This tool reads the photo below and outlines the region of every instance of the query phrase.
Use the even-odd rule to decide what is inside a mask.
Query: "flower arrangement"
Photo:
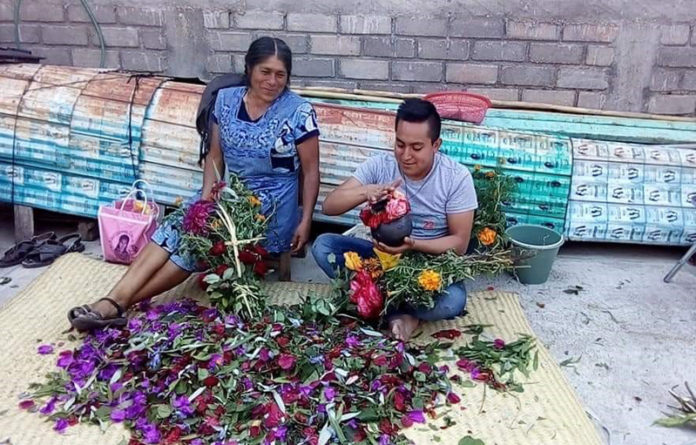
[[[375,249],[376,257],[363,259],[356,252],[348,252],[344,254],[345,265],[348,270],[348,300],[344,297],[341,304],[352,306],[363,319],[369,320],[384,316],[389,309],[394,309],[407,305],[412,307],[433,308],[436,295],[451,284],[480,275],[495,275],[513,268],[513,258],[508,250],[480,252],[469,255],[459,255],[452,251],[439,255],[430,255],[417,252],[410,252],[400,256],[390,255]]]
[[[506,224],[505,214],[502,210],[503,203],[509,200],[515,188],[515,183],[513,178],[503,174],[498,169],[486,170],[479,165],[475,165],[472,171],[479,207],[476,211],[471,238],[478,242],[478,250],[503,249],[507,242],[505,234]]]
[[[184,254],[192,256],[204,272],[200,279],[201,286],[206,290],[212,303],[221,310],[230,311],[246,319],[258,318],[262,312],[265,299],[260,288],[258,278],[263,276],[269,271],[266,262],[268,254],[259,243],[263,238],[267,224],[265,216],[261,212],[261,201],[249,191],[239,179],[232,176],[229,184],[220,181],[215,183],[211,195],[212,201],[199,200],[187,207],[179,207],[183,223],[183,228],[181,249]]]
[[[372,229],[376,229],[381,225],[393,222],[401,218],[410,212],[410,205],[404,194],[398,191],[394,191],[388,195],[382,200],[372,204],[368,204],[360,211],[360,219],[366,226]]]

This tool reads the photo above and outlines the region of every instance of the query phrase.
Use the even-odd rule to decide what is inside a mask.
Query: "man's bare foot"
[[[393,338],[406,342],[410,339],[419,324],[419,320],[411,315],[404,314],[402,315],[394,316],[389,321],[389,330]]]

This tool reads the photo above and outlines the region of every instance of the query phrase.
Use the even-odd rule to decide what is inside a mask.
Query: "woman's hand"
[[[300,251],[306,244],[309,240],[311,229],[311,220],[307,220],[303,219],[297,228],[293,236],[291,244],[291,253],[294,254]]]

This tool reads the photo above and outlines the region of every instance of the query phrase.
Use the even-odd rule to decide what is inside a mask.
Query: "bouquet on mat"
[[[183,217],[182,251],[196,259],[198,266],[206,272],[201,277],[201,284],[208,293],[211,303],[224,312],[232,312],[247,320],[256,319],[264,310],[264,300],[259,284],[259,278],[264,277],[268,270],[266,262],[268,254],[260,244],[266,230],[266,218],[261,212],[261,202],[237,177],[230,177],[230,184],[220,181],[213,186],[211,201],[200,200],[187,207],[179,209]]]

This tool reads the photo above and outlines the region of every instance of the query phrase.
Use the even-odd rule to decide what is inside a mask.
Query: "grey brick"
[[[235,23],[237,28],[248,29],[271,30],[279,30],[283,29],[284,23],[284,14],[280,12],[252,11],[247,11],[243,14],[235,14]]]
[[[230,54],[219,53],[208,56],[206,63],[206,71],[213,73],[227,73],[233,71],[232,58]]]
[[[245,56],[243,55],[234,54],[233,56],[232,54],[232,62],[234,70],[234,72],[239,73],[244,73],[245,69]]]
[[[438,82],[442,80],[443,76],[442,64],[435,62],[404,62],[394,61],[392,64],[392,77],[394,80],[409,81],[433,81]]]
[[[610,47],[605,46],[601,46],[589,45],[588,48],[586,64],[590,65],[601,66],[609,66],[613,64],[614,58],[614,49]]]
[[[389,61],[358,59],[342,59],[340,62],[340,71],[343,77],[354,79],[385,80],[389,78]]]
[[[418,44],[418,57],[425,59],[438,59],[461,60],[467,60],[469,53],[469,42],[464,40],[427,39],[419,39]]]
[[[696,95],[653,95],[648,102],[648,111],[652,113],[665,114],[692,114],[696,109]]]
[[[684,78],[683,76],[681,88],[685,90],[696,90],[696,72],[690,71],[688,71],[684,73]]]
[[[580,107],[594,109],[604,109],[607,100],[606,95],[601,93],[593,92],[580,91],[578,94],[578,99],[577,106]]]
[[[546,63],[572,64],[581,63],[584,55],[584,46],[580,44],[546,43],[532,43],[530,47],[530,60],[535,62]]]
[[[446,82],[466,84],[495,84],[497,80],[499,66],[494,65],[467,63],[448,63],[446,66]]]
[[[559,70],[557,86],[564,88],[573,88],[595,90],[603,90],[608,88],[608,75],[605,70],[596,68],[572,67],[562,68]]]
[[[542,103],[567,106],[573,106],[575,102],[575,91],[559,90],[537,90],[525,89],[522,93],[522,100],[528,102]]]
[[[618,28],[616,25],[608,24],[566,24],[563,30],[563,40],[570,41],[603,42],[613,42],[618,34]]]
[[[64,22],[64,7],[61,5],[51,4],[47,4],[43,1],[25,1],[21,4],[20,17],[23,22]],[[62,59],[62,61],[69,60],[69,52],[68,54],[68,59]]]
[[[520,42],[494,41],[476,41],[471,56],[472,60],[491,60],[495,61],[499,60],[506,61],[525,61],[526,43]]]
[[[77,45],[87,45],[89,41],[86,27],[82,25],[46,25],[42,27],[42,37],[43,43],[48,44]]]
[[[413,57],[415,54],[415,39],[399,38],[381,37],[363,37],[363,54],[367,56],[380,57]]]
[[[40,37],[41,25],[31,25],[21,24],[19,28],[20,40],[21,43],[36,43],[40,42]],[[15,43],[15,28],[14,24],[2,24],[0,27],[0,42],[7,43]]]
[[[310,40],[311,52],[315,54],[328,55],[360,55],[360,38],[356,36],[328,35],[311,35]]]
[[[502,19],[494,19],[473,17],[475,18],[461,18],[453,20],[450,29],[450,36],[456,37],[479,38],[501,38],[504,34],[504,23]],[[427,25],[427,20],[423,23]]]
[[[101,5],[90,5],[90,8],[99,24],[111,24],[116,23],[116,13],[115,6]],[[70,5],[67,10],[68,16],[68,20],[72,22],[84,23],[91,22],[90,18],[82,5],[78,4],[79,5]]]
[[[650,89],[653,91],[669,91],[678,90],[681,78],[681,72],[673,70],[655,69],[653,72],[650,84]]]
[[[14,3],[6,2],[2,2],[4,3],[0,3],[0,21],[12,21],[14,17]]]
[[[376,91],[387,91],[401,93],[412,93],[412,85],[408,83],[398,83],[386,81],[387,82],[373,81],[359,81],[359,88],[362,89]]]
[[[417,82],[412,85],[412,89],[414,93],[428,94],[443,91],[449,90],[449,87],[445,84],[439,83],[435,83]]]
[[[293,75],[309,77],[334,77],[335,75],[334,59],[328,58],[295,58],[293,61]]]
[[[672,24],[660,26],[660,43],[664,45],[684,45],[689,41],[690,29],[689,24]]]
[[[160,72],[164,70],[164,58],[160,53],[151,51],[141,51],[121,50],[121,60],[122,68],[126,70],[152,72]]]
[[[471,87],[467,88],[467,92],[478,94],[482,95],[494,100],[515,101],[519,100],[519,93],[517,89],[509,88],[491,88]]]
[[[357,81],[339,80],[328,80],[310,79],[306,79],[304,83],[308,86],[313,87],[335,88],[352,89],[357,89]]]
[[[163,20],[161,11],[154,9],[147,9],[120,6],[116,9],[120,24],[146,26],[162,26]]]
[[[670,67],[683,67],[692,68],[696,67],[696,48],[678,47],[664,47],[659,50],[658,55],[658,65]]]
[[[359,15],[340,15],[340,27],[341,33],[348,34],[391,34],[391,17],[387,16]]]
[[[101,54],[101,49],[79,48],[71,49],[72,53],[72,62],[74,66],[96,68],[100,68]],[[116,50],[107,50],[105,54],[105,68],[120,68],[119,52]]]
[[[560,36],[560,26],[550,23],[541,23],[526,21],[508,20],[506,27],[506,36],[513,39],[544,40],[557,40]]]
[[[102,27],[102,33],[107,47],[139,47],[140,43],[137,28],[127,27]],[[98,40],[95,35],[93,38],[93,43],[97,44]]]
[[[73,65],[70,49],[65,48],[47,47],[33,47],[27,48],[32,51],[33,55],[44,58],[40,63],[54,65]]]
[[[249,46],[252,42],[250,33],[244,33],[224,31],[212,31],[208,33],[211,48],[216,51],[247,51]]]
[[[434,18],[420,17],[416,18],[406,17],[399,17],[395,19],[395,24],[396,34],[416,36],[437,36],[437,37],[446,35],[448,20],[445,18]]]
[[[140,31],[143,47],[149,49],[163,50],[167,48],[167,42],[162,33],[160,29],[144,29]]]
[[[306,34],[293,34],[262,31],[254,33],[254,39],[264,36],[270,36],[279,38],[285,42],[290,48],[293,54],[303,54],[309,52],[309,36]]]
[[[287,30],[292,31],[330,32],[337,32],[337,18],[333,16],[321,14],[300,14],[290,13],[287,17]]]
[[[501,72],[501,79],[502,83],[508,85],[543,86],[553,86],[555,67],[546,66],[518,65],[516,66],[503,66]]]
[[[203,22],[205,28],[214,29],[226,29],[230,27],[230,13],[225,10],[215,10],[213,11],[203,11]]]

